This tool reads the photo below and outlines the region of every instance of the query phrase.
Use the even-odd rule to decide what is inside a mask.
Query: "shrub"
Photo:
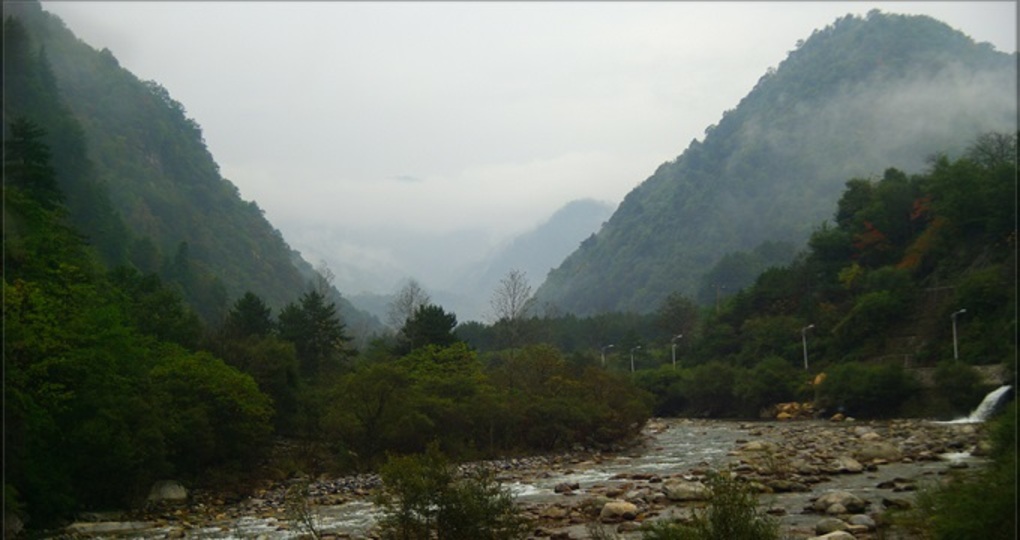
[[[436,445],[432,443],[424,454],[404,457],[391,457],[381,470],[384,487],[376,502],[383,507],[385,514],[380,524],[382,539],[429,540],[436,538],[447,540],[498,540],[524,538],[530,529],[528,522],[519,515],[511,495],[487,471],[475,471],[460,477]]]
[[[780,538],[778,523],[757,508],[757,500],[750,488],[736,479],[725,474],[713,474],[708,481],[711,492],[710,505],[706,511],[696,514],[690,525],[674,522],[661,522],[650,527],[642,536],[642,540],[771,540]]]
[[[1016,517],[1016,409],[1013,405],[993,423],[990,431],[993,447],[994,463],[977,473],[966,474],[956,473],[945,482],[924,488],[918,493],[916,510],[896,517],[902,527],[911,527],[915,535],[940,540],[983,538],[1015,538],[1017,524]]]
[[[983,388],[980,374],[971,366],[959,361],[944,361],[938,363],[934,374],[935,387],[937,396],[947,404],[953,416],[956,416],[969,413],[981,400],[985,392]]]

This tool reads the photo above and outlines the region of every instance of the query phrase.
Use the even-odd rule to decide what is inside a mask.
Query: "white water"
[[[941,423],[954,424],[960,424],[981,423],[986,421],[996,409],[1004,394],[1012,388],[1010,385],[1003,385],[985,396],[981,403],[971,412],[969,416]]]

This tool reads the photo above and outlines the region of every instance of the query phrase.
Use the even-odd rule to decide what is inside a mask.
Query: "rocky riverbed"
[[[759,493],[759,504],[778,521],[786,538],[878,538],[877,526],[887,508],[912,506],[916,488],[939,480],[950,469],[983,466],[983,424],[951,424],[914,420],[828,422],[819,420],[777,422],[737,422],[679,419],[652,419],[634,446],[616,453],[584,452],[473,464],[494,469],[502,483],[514,493],[523,512],[535,520],[534,538],[589,539],[594,528],[621,538],[639,538],[643,523],[664,519],[687,519],[706,504],[705,475],[716,470],[740,477]],[[311,526],[328,538],[371,538],[379,510],[369,501],[380,480],[374,474],[267,486],[238,501],[225,501],[210,494],[192,493],[184,503],[128,515],[91,515],[61,532],[60,536],[82,538],[252,538],[275,540],[304,537]],[[306,486],[305,498],[295,498],[296,488]],[[294,500],[308,501],[296,510]]]

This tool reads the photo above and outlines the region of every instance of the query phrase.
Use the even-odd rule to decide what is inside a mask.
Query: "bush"
[[[164,414],[166,425],[167,454],[177,473],[196,478],[203,475],[212,467],[242,468],[253,464],[267,448],[272,431],[272,405],[270,399],[260,392],[254,380],[207,353],[188,353],[172,347],[165,350],[165,359],[150,372],[156,402]]]
[[[810,376],[802,369],[796,367],[786,360],[776,356],[770,356],[750,369],[738,372],[734,388],[734,393],[744,414],[753,414],[778,403],[800,400],[800,388]]]
[[[654,525],[642,535],[642,540],[771,540],[780,538],[778,524],[770,517],[758,510],[756,497],[749,488],[736,479],[725,474],[715,474],[709,477],[708,484],[712,493],[710,505],[706,511],[696,514],[691,524],[683,524],[676,522],[662,522]]]
[[[981,400],[985,393],[982,383],[980,374],[971,366],[959,361],[944,361],[937,364],[934,376],[936,394],[940,400],[944,400],[947,405],[952,416],[957,416],[969,413]]]
[[[712,361],[706,364],[693,367],[688,372],[682,383],[683,395],[687,398],[689,411],[693,416],[710,417],[724,417],[732,414],[734,407],[733,387],[736,374],[736,368],[729,364],[721,361]]]
[[[853,416],[876,418],[895,416],[906,401],[917,393],[918,387],[917,382],[898,364],[877,364],[847,363],[834,366],[818,388],[819,394],[818,400],[821,407],[841,410]]]
[[[992,454],[994,461],[990,466],[975,474],[954,474],[945,482],[922,489],[917,498],[917,509],[905,515],[898,516],[897,521],[905,527],[911,527],[916,535],[939,540],[982,538],[1015,538],[1017,524],[1016,517],[1016,409],[1014,405],[1007,408],[1007,412],[995,420],[990,431],[993,448]]]
[[[511,495],[488,472],[478,471],[458,477],[455,469],[438,449],[433,443],[424,454],[405,457],[391,457],[381,470],[384,487],[377,500],[386,512],[380,524],[382,539],[431,540],[436,537],[446,540],[498,540],[524,538],[530,530],[529,523],[519,515]]]

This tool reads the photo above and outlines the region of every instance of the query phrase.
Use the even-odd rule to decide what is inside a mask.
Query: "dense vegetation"
[[[921,172],[926,157],[935,150],[957,156],[978,134],[988,131],[1010,132],[1016,129],[1017,58],[991,49],[928,17],[888,15],[875,11],[862,18],[847,15],[801,42],[775,70],[770,69],[743,100],[706,131],[703,141],[694,140],[676,160],[662,164],[649,178],[628,194],[605,226],[551,272],[537,292],[538,301],[580,316],[612,311],[652,312],[673,292],[710,304],[753,283],[757,267],[789,263],[792,251],[759,246],[764,243],[800,246],[811,233],[810,227],[828,217],[846,178],[869,177],[891,166],[910,173]]]

